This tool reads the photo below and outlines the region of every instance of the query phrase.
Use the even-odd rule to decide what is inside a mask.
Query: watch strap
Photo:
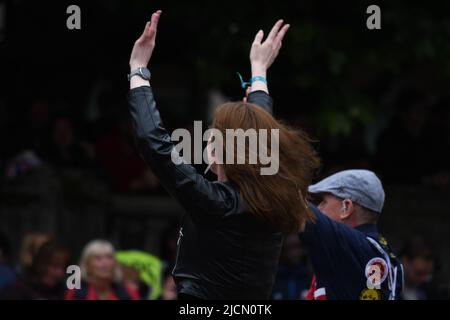
[[[136,69],[131,71],[128,75],[128,82],[134,76],[139,76],[143,79],[146,80],[150,80],[150,77],[146,78],[143,73],[142,70],[143,69],[147,69],[150,75],[150,71],[146,68],[142,67],[140,67]]]

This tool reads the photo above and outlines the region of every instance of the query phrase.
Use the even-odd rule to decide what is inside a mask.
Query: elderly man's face
[[[339,221],[341,220],[340,215],[342,211],[342,200],[330,194],[323,194],[321,198],[321,201],[318,206],[318,209],[327,216],[331,219],[335,221]]]

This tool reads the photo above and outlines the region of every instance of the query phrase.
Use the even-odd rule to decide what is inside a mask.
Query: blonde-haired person
[[[110,242],[103,240],[93,240],[86,245],[83,250],[81,255],[80,264],[82,280],[82,284],[80,289],[69,289],[65,295],[65,300],[139,300],[139,294],[129,286],[123,283],[119,267],[114,257],[114,247]]]
[[[174,146],[168,133],[164,128],[149,81],[150,72],[146,69],[154,49],[158,22],[162,11],[156,11],[147,24],[142,35],[135,43],[130,59],[130,85],[129,104],[138,147],[142,156],[158,177],[161,183],[186,211],[181,224],[177,258],[173,272],[179,299],[267,299],[270,295],[277,269],[284,232],[297,231],[304,222],[312,219],[312,214],[307,206],[305,195],[319,161],[307,137],[300,132],[290,128],[278,121],[271,115],[272,100],[268,93],[266,73],[278,54],[282,40],[289,27],[281,20],[275,24],[265,41],[263,31],[258,32],[252,45],[250,55],[252,74],[252,85],[246,102],[240,101],[219,106],[216,110],[211,127],[224,133],[229,129],[279,130],[279,159],[275,160],[279,165],[278,173],[271,175],[260,175],[263,163],[227,164],[214,160],[219,155],[207,148],[212,170],[217,176],[217,181],[210,181],[197,173],[194,167],[184,162],[176,163],[172,161]],[[224,142],[217,150],[232,153]],[[246,151],[245,158],[250,155]]]

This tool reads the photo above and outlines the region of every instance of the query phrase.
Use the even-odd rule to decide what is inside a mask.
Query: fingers
[[[147,37],[153,37],[156,35],[158,23],[162,12],[163,11],[159,10],[155,12],[154,12],[151,17],[150,22],[147,22],[145,27],[144,34]]]
[[[290,26],[291,25],[287,24],[283,26],[276,36],[275,40],[276,42],[280,42],[281,43]]]
[[[261,30],[256,34],[253,44],[261,44],[262,40],[264,36],[264,34],[263,30]]]
[[[284,37],[290,26],[291,25],[287,24],[283,26],[284,20],[280,19],[275,24],[269,34],[266,40],[267,41],[275,43],[276,48],[277,46],[281,47],[281,43]],[[260,30],[256,35],[253,44],[261,44],[262,40],[263,40],[264,34],[262,30]]]
[[[291,25],[285,25],[279,32],[276,37],[274,42],[275,44],[275,50],[278,55],[278,51],[281,49],[282,43],[282,41],[284,37],[290,26]]]
[[[267,40],[271,41],[275,40],[276,37],[279,32],[280,29],[283,24],[284,21],[281,19],[280,18],[275,24],[269,34]]]
[[[150,22],[147,22],[144,28],[143,32],[139,38],[138,38],[136,42],[138,42],[136,43],[142,42],[147,35],[147,30],[149,30],[150,26]]]
[[[159,19],[161,15],[162,11],[160,10],[159,10],[152,14],[151,20],[150,27],[151,28],[156,32]]]

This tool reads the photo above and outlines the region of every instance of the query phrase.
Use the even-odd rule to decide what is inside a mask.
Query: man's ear
[[[342,202],[342,206],[340,214],[340,219],[342,220],[346,220],[350,218],[353,214],[355,210],[355,208],[353,202],[349,199],[344,199]]]

